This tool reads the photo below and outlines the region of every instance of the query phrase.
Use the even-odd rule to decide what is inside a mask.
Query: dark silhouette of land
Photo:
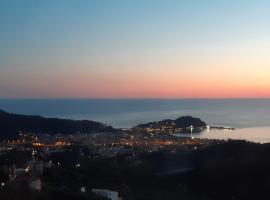
[[[195,132],[199,132],[202,130],[200,129],[206,128],[207,124],[199,118],[197,118],[190,116],[183,116],[174,120],[170,119],[166,119],[161,121],[151,122],[146,123],[144,124],[140,124],[134,128],[145,129],[150,129],[160,131],[165,130],[165,132],[173,132],[178,133],[183,131],[187,131],[191,129],[192,128]]]
[[[31,132],[36,133],[59,134],[57,133],[66,134],[73,134],[77,132],[84,133],[102,132],[113,131],[114,129],[110,126],[98,122],[87,120],[75,120],[67,119],[47,118],[39,116],[29,116],[25,115],[13,114],[0,110],[0,137],[3,138],[14,137],[18,135],[18,132]]]
[[[59,134],[73,134],[78,132],[81,133],[107,132],[111,132],[116,130],[112,126],[106,125],[102,123],[88,120],[73,120],[69,119],[47,118],[39,116],[33,116],[14,114],[10,113],[0,110],[0,138],[10,138],[18,136],[18,132],[29,132],[41,134],[52,134],[50,135]],[[177,120],[167,119],[162,121],[156,122],[152,122],[138,125],[137,128],[145,128],[149,127],[153,128],[171,125],[175,128],[179,128],[184,129],[192,126],[195,128],[202,127],[206,127],[206,123],[200,119],[189,116],[185,116],[175,119]]]

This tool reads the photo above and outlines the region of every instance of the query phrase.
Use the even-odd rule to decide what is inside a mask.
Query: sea
[[[216,139],[239,139],[262,143],[266,143],[270,142],[270,99],[0,99],[0,109],[4,110],[8,112],[29,115],[40,115],[46,117],[52,117],[68,119],[84,119],[102,122],[117,128],[130,128],[141,123],[166,119],[175,119],[181,116],[191,116],[200,118],[211,126],[223,126],[236,128],[233,130],[217,130],[205,131],[192,135],[192,137]],[[191,136],[187,132],[186,136]]]

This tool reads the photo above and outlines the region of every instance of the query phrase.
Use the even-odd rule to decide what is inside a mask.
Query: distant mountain
[[[28,132],[40,133],[57,134],[59,133],[64,134],[70,134],[78,132],[82,133],[105,132],[114,131],[113,127],[97,122],[88,120],[75,120],[67,119],[47,118],[39,116],[29,116],[25,115],[13,114],[0,110],[0,137],[3,138],[9,137],[13,137],[17,135],[19,131]]]
[[[195,128],[205,127],[207,126],[206,122],[202,121],[200,118],[196,118],[189,116],[182,116],[184,117],[180,117],[174,120],[170,119],[166,119],[161,121],[154,122],[150,122],[145,124],[141,124],[135,127],[140,128],[156,128],[161,127],[170,126],[174,128],[179,128],[184,129],[192,126]]]

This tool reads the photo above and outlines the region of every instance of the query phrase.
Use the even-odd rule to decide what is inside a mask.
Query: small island
[[[184,132],[192,132],[190,131],[196,132],[200,132],[205,129],[207,128],[207,123],[203,121],[199,118],[197,118],[190,116],[183,116],[174,120],[170,119],[154,122],[150,122],[145,124],[141,124],[133,128],[135,129],[139,129],[143,130],[147,132],[156,133],[156,132],[161,133],[169,133],[174,134]]]

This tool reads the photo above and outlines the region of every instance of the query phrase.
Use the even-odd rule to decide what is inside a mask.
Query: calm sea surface
[[[53,117],[77,119],[86,119],[98,121],[118,127],[131,127],[141,123],[169,118],[176,118],[185,115],[189,115],[199,117],[210,125],[217,125],[234,127],[238,129],[230,132],[226,131],[215,131],[205,132],[195,135],[195,137],[228,139],[226,138],[245,139],[258,142],[270,142],[270,99],[240,99],[234,100],[230,99],[222,100],[200,100],[196,99],[186,100],[153,100],[149,99],[145,100],[141,99],[117,99],[111,100],[107,99],[75,100],[62,99],[60,100],[0,100],[0,109],[10,112],[23,114],[40,115],[47,117]]]

